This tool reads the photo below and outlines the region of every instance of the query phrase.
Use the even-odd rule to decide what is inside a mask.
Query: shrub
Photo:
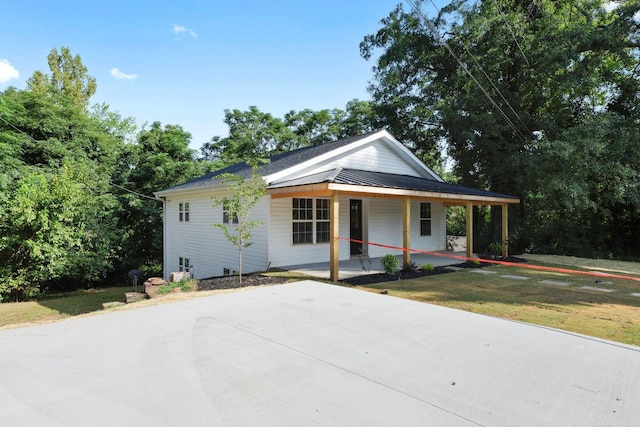
[[[191,279],[186,279],[179,282],[175,282],[169,283],[165,285],[160,286],[157,290],[157,294],[167,294],[173,292],[173,289],[180,288],[182,292],[188,292],[196,290],[196,281]]]
[[[423,265],[422,265],[421,269],[424,271],[433,271],[435,267],[434,268],[433,264],[428,263]]]
[[[502,244],[497,242],[493,242],[488,245],[488,250],[490,254],[496,258],[501,257],[502,255],[503,248]]]
[[[381,263],[383,268],[386,273],[391,275],[395,273],[397,269],[399,261],[398,260],[394,255],[390,254],[386,254],[381,260]]]
[[[407,265],[403,267],[401,271],[404,273],[414,273],[418,271],[419,269],[418,265],[414,262],[412,262]]]

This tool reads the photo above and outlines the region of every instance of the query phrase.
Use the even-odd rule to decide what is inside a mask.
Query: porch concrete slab
[[[381,257],[372,258],[364,257],[362,258],[355,258],[348,260],[343,260],[339,262],[339,279],[341,280],[363,275],[384,273],[381,263]],[[419,267],[425,264],[431,264],[435,267],[455,265],[465,261],[460,258],[465,256],[465,254],[456,252],[445,251],[433,253],[435,255],[423,254],[411,254],[411,261],[416,263]],[[329,279],[330,275],[330,267],[329,262],[321,262],[278,267],[286,270],[293,271],[317,278]],[[398,254],[399,265],[400,267],[402,263],[402,256]]]
[[[220,426],[260,425],[375,426],[473,425],[566,426],[634,425],[640,417],[640,381],[640,348],[555,330],[312,281],[248,289],[229,293],[0,332],[0,425],[41,426],[155,426],[159,425]]]

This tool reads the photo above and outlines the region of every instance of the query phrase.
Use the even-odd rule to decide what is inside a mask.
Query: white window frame
[[[222,221],[223,224],[239,224],[239,221],[237,215],[234,215],[234,217],[232,221],[230,221],[229,211],[223,206],[222,211],[223,216]]]
[[[179,216],[179,222],[189,222],[190,220],[190,203],[191,202],[188,201],[184,202],[179,202],[178,206]]]
[[[432,203],[428,202],[420,202],[420,236],[428,237],[432,235]],[[428,223],[428,233],[424,233],[423,224],[425,224]],[[428,210],[423,208],[423,206],[428,206]]]
[[[325,233],[319,230],[318,224],[326,224],[328,230],[330,222],[330,212],[329,199],[323,198],[310,198],[292,198],[291,210],[292,214],[291,221],[291,243],[293,246],[304,245],[311,245],[329,243],[330,238],[326,235],[326,240],[318,238],[320,233]],[[304,234],[311,233],[311,241],[303,241],[305,242],[296,241],[295,233]],[[307,230],[299,231],[294,230],[296,224],[304,224],[311,225],[310,231]],[[304,206],[301,207],[301,200],[305,201]],[[310,202],[310,206],[307,204]]]
[[[179,270],[177,271],[184,272],[190,272],[191,266],[189,258],[183,257],[179,257]]]

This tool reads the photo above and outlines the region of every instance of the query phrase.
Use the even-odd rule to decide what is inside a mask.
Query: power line
[[[156,201],[162,201],[162,199],[155,197],[151,197],[126,188],[109,181],[109,184],[118,188],[126,192],[137,195],[137,196],[145,198]],[[0,116],[0,120],[1,120],[9,126],[18,132],[24,135],[32,141],[38,143],[33,137],[10,122],[4,118],[5,117]]]
[[[475,77],[461,59],[456,54],[445,39],[441,37],[436,27],[421,11],[413,0],[407,0],[415,11],[421,16],[424,22],[442,43],[456,61],[476,84],[491,103],[500,113],[505,120],[511,127],[521,138],[526,139],[512,121],[500,107],[486,90]]]
[[[135,192],[137,191],[130,190],[126,188],[116,184],[110,181],[109,184],[129,193],[152,200],[157,201],[163,201],[162,199],[155,197],[151,197],[141,193]]]
[[[498,94],[502,100],[509,108],[513,114],[529,133],[531,133],[527,126],[512,106],[492,80],[485,71],[483,66],[478,62],[476,58],[466,45],[462,44],[463,47],[467,53],[472,59],[476,65],[480,70],[486,79],[492,86]],[[437,5],[435,4],[433,0],[429,0],[436,9],[437,9],[439,14],[441,12]],[[446,25],[449,25],[445,18],[443,16],[442,19]],[[455,32],[456,35],[461,38],[459,33]],[[524,139],[526,139],[522,134],[518,134]]]
[[[514,41],[528,66],[530,67],[530,64],[527,57],[524,52],[519,43],[508,21],[504,15],[500,6],[497,0],[493,0],[499,13],[505,23],[511,34]]]

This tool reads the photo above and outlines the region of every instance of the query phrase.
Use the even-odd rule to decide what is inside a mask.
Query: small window
[[[185,202],[183,203],[179,203],[179,221],[182,222],[189,222],[189,202]]]
[[[189,272],[190,270],[190,262],[188,258],[179,257],[179,270],[180,272],[184,271],[185,272]]]
[[[420,203],[420,236],[431,236],[431,203]]]
[[[230,217],[228,209],[225,207],[223,207],[223,224],[229,224],[230,222]],[[237,224],[239,223],[237,215],[234,215],[233,219],[231,223],[233,224]]]

